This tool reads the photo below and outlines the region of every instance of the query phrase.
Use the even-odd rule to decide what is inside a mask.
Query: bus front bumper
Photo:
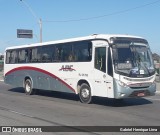
[[[118,80],[114,80],[114,98],[117,99],[128,98],[141,97],[150,96],[154,96],[156,91],[156,83],[152,82],[154,83],[148,83],[150,84],[146,87],[130,87],[126,85],[121,85]]]

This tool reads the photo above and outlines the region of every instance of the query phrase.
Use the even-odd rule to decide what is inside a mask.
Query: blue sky
[[[23,3],[19,0],[0,0],[0,19],[1,17],[0,26],[0,42],[1,46],[0,49],[0,53],[3,53],[6,47],[11,46],[17,45],[28,44],[32,43],[39,42],[39,29],[38,18],[42,18],[43,37],[43,41],[47,41],[63,39],[84,36],[90,35],[95,33],[102,34],[127,34],[141,36],[145,38],[149,41],[152,52],[160,54],[160,0],[96,0],[23,0]],[[32,29],[34,34],[33,39],[17,39],[17,29]],[[87,18],[89,20],[82,20]],[[80,20],[78,21],[72,21],[74,20]],[[30,9],[32,9],[32,13]],[[98,18],[91,18],[96,17]],[[29,5],[29,7],[26,6]]]

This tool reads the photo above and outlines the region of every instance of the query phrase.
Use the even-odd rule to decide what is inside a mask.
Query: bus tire
[[[25,85],[24,86],[25,92],[27,95],[31,95],[34,94],[34,91],[32,87],[32,81],[30,79],[26,79],[25,81]]]
[[[79,97],[81,102],[84,103],[88,104],[91,103],[92,99],[91,92],[91,90],[88,84],[84,83],[80,86],[80,88]]]

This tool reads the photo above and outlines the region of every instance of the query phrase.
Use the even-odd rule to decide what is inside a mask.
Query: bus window
[[[41,50],[41,58],[42,62],[51,62],[52,61],[53,51],[53,47],[51,46],[43,46]]]
[[[15,50],[11,51],[10,50],[10,54],[9,63],[13,64],[16,63],[17,63],[17,51]]]
[[[60,51],[58,47],[55,47],[55,51],[53,60],[54,62],[58,62],[60,58],[59,57],[59,53]]]
[[[75,55],[75,60],[78,62],[86,62],[91,61],[92,57],[92,44],[86,41],[82,41],[84,42],[78,42],[74,44],[76,45],[73,45],[73,51]]]
[[[18,63],[24,63],[28,62],[28,50],[26,49],[21,49],[23,50],[19,50],[18,53]]]
[[[7,51],[6,54],[6,64],[9,64],[10,63],[10,59],[11,55],[10,51]]]
[[[103,72],[106,72],[106,47],[97,47],[95,50],[95,68]]]
[[[42,48],[38,47],[36,48],[32,48],[31,52],[32,52],[31,58],[31,62],[35,63],[36,62],[40,62],[41,61],[41,57],[40,50]]]
[[[54,61],[57,62],[68,62],[72,60],[70,59],[69,58],[70,54],[72,54],[72,45],[68,43],[65,44],[57,45],[55,47]]]
[[[68,62],[72,62],[75,61],[75,57],[73,53],[74,52],[70,52],[68,56]]]

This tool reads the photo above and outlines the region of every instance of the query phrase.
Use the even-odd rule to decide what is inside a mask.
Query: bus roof
[[[104,39],[109,41],[110,38],[114,37],[118,37],[133,38],[138,38],[143,39],[142,37],[130,35],[114,34],[91,34],[93,35],[82,37],[72,38],[60,40],[51,41],[39,43],[35,43],[31,44],[21,45],[17,46],[7,47],[6,50],[10,49],[14,49],[17,48],[15,49],[22,48],[33,47],[46,45],[53,44],[65,43],[70,42],[80,41],[85,40],[100,39]]]

